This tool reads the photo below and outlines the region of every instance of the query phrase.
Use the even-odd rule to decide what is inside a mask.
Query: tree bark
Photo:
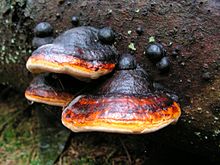
[[[145,0],[133,1],[107,1],[47,0],[18,0],[11,2],[4,0],[0,4],[0,42],[2,43],[0,47],[0,83],[8,84],[18,89],[22,92],[33,77],[25,68],[25,62],[33,50],[31,45],[31,41],[33,37],[33,28],[38,22],[45,21],[51,23],[55,30],[56,37],[60,33],[68,29],[72,28],[71,21],[71,16],[75,15],[80,17],[80,24],[98,27],[110,26],[117,32],[117,42],[116,46],[119,52],[122,53],[130,51],[128,46],[131,42],[134,43],[136,49],[135,54],[139,63],[144,64],[146,68],[155,80],[164,84],[179,95],[182,109],[182,115],[177,124],[150,135],[145,135],[141,137],[149,136],[188,150],[195,152],[202,153],[207,156],[220,156],[220,76],[219,72],[220,66],[220,4],[217,0],[208,0],[194,1],[190,0],[180,1],[168,1],[164,0],[156,1]],[[160,74],[154,65],[152,65],[143,54],[144,48],[148,43],[148,37],[153,36],[165,46],[172,63],[172,67],[169,73],[164,75]],[[180,54],[175,58],[171,56],[172,52],[177,46],[180,47]],[[136,34],[135,29],[140,26],[144,29],[144,34],[140,36]]]

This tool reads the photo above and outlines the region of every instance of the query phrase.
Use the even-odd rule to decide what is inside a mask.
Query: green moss
[[[83,158],[76,160],[75,160],[70,164],[75,165],[94,165],[95,163],[95,161],[93,159],[84,157]]]
[[[148,42],[150,43],[155,42],[155,38],[156,37],[153,36],[149,37],[149,41]]]
[[[134,51],[136,51],[136,49],[134,43],[131,42],[128,46],[128,48]]]
[[[6,142],[10,142],[12,139],[16,138],[16,134],[15,134],[14,130],[8,129],[4,131],[3,134],[3,138]]]
[[[41,165],[41,161],[37,159],[33,159],[35,160],[31,160],[30,165]]]

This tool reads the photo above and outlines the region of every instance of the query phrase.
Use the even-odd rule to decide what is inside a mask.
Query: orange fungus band
[[[50,67],[57,67],[57,65],[62,66],[67,66],[76,68],[89,72],[95,72],[99,70],[113,70],[115,66],[115,64],[113,63],[103,63],[99,62],[95,63],[84,60],[73,56],[63,55],[62,54],[56,55],[57,54],[51,55],[54,58],[50,58],[45,55],[41,54],[35,54],[29,58],[29,63],[35,64],[39,64],[43,65]]]
[[[96,130],[96,127],[102,127],[102,132],[104,128],[118,131],[119,130],[132,131],[137,133],[148,132],[152,132],[161,128],[173,122],[177,121],[180,115],[180,108],[178,104],[174,102],[170,105],[166,105],[166,98],[155,98],[151,97],[141,98],[126,96],[119,98],[103,98],[98,100],[89,98],[82,98],[72,106],[68,106],[63,113],[62,118],[64,124],[66,123],[67,127],[74,128],[71,130],[76,130],[76,132],[78,128],[84,128],[91,127],[90,129]]]
[[[31,90],[27,89],[25,92],[25,96],[28,100],[37,102],[42,103],[43,103],[56,106],[61,106],[63,107],[67,105],[74,97],[74,96],[68,93],[62,92],[57,93],[53,91],[47,91],[39,89]]]

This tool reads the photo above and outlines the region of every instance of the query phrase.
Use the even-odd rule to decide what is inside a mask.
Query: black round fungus
[[[78,26],[79,24],[79,17],[75,16],[74,15],[71,19],[71,21],[74,26]]]
[[[156,66],[160,72],[165,72],[169,71],[170,67],[170,62],[168,57],[163,57],[156,65]]]
[[[136,32],[138,35],[142,35],[144,31],[143,30],[143,29],[140,25],[138,28],[137,26]]]
[[[108,27],[103,27],[105,28],[100,29],[98,33],[98,37],[100,41],[106,44],[113,44],[115,40],[115,35],[112,29]]]
[[[47,22],[42,22],[38,24],[37,24],[35,28],[34,29],[34,34],[38,37],[47,37],[52,35],[53,31],[53,27]]]
[[[175,57],[176,57],[180,54],[175,50],[172,51],[172,56]]]
[[[161,60],[165,54],[165,51],[162,45],[157,43],[152,43],[154,44],[151,44],[145,48],[145,53],[147,56],[151,61],[156,63],[157,62]]]

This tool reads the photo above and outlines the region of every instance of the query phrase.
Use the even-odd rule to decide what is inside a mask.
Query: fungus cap
[[[97,34],[98,34],[98,30],[92,27],[86,26],[82,26],[71,29],[65,32],[55,39],[52,44],[43,45],[33,52],[31,57],[27,60],[26,66],[29,71],[34,73],[51,72],[59,73],[68,74],[76,78],[81,79],[87,78],[90,79],[96,79],[103,75],[111,72],[114,68],[117,61],[117,53],[114,47],[106,44],[102,44],[99,40]]]
[[[158,130],[168,125],[177,121],[180,116],[181,112],[179,104],[174,101],[166,95],[166,93],[155,91],[145,71],[138,65],[135,69],[121,69],[116,71],[112,77],[103,84],[99,86],[90,93],[86,93],[74,99],[65,109],[62,114],[62,121],[65,126],[75,132],[98,131],[123,133],[138,134],[153,132]],[[130,62],[135,63],[132,60]],[[130,66],[129,63],[126,65]],[[123,60],[122,56],[121,60]]]
[[[64,75],[63,75],[41,74],[37,76],[36,76],[30,84],[28,88],[27,88],[25,92],[25,96],[28,100],[40,103],[42,103],[55,106],[59,106],[63,107],[67,105],[75,96],[74,95],[81,89],[83,84],[72,78]]]

